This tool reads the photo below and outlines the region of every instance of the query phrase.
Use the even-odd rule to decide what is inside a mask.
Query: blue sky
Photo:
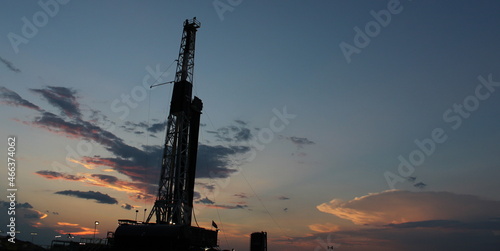
[[[135,210],[151,209],[154,190],[157,155],[164,136],[161,126],[167,115],[171,89],[168,85],[150,89],[143,87],[158,82],[173,80],[183,21],[196,16],[202,25],[197,34],[193,92],[204,101],[201,130],[196,212],[200,226],[209,227],[212,219],[224,228],[220,236],[221,247],[247,251],[250,232],[269,231],[269,250],[324,250],[326,244],[340,250],[420,250],[432,247],[443,249],[471,248],[459,240],[473,239],[472,247],[488,250],[500,242],[498,217],[499,202],[497,178],[499,174],[498,133],[500,65],[498,4],[491,1],[297,1],[104,1],[42,1],[50,4],[51,16],[36,2],[2,2],[0,53],[0,98],[2,112],[1,137],[17,136],[18,196],[19,207],[20,239],[30,240],[29,232],[40,232],[35,242],[46,245],[58,233],[78,233],[89,238],[95,219],[100,221],[99,236],[115,229],[118,218],[135,218]],[[406,177],[398,169],[400,156],[416,165]],[[39,24],[36,32],[26,30],[23,19]],[[346,56],[341,47],[343,43],[355,47],[356,52]],[[12,44],[12,33],[24,37],[28,43]],[[384,177],[393,173],[398,181],[392,187]],[[429,154],[425,154],[415,141],[426,142]],[[121,97],[129,95],[132,104],[127,104]],[[288,120],[281,119],[277,114],[288,114]],[[55,162],[67,167],[54,167]]]

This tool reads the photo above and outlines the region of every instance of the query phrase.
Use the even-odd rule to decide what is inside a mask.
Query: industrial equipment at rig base
[[[154,206],[145,222],[141,223],[129,220],[119,220],[119,226],[115,232],[115,245],[120,250],[167,250],[171,251],[204,250],[217,250],[217,231],[191,226],[198,143],[198,139],[201,111],[203,105],[201,99],[196,97],[192,98],[194,59],[196,32],[200,25],[196,18],[185,20],[178,59],[167,126],[158,192]],[[154,215],[156,219],[155,223],[150,222]]]

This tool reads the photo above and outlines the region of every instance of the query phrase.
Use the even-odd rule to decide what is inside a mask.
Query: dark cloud
[[[106,158],[98,157],[83,157],[82,161],[87,164],[104,166],[112,168],[122,174],[127,176],[136,182],[143,182],[147,184],[157,184],[160,171],[160,168],[152,165],[148,165],[145,163],[155,163],[146,157],[142,158],[131,158],[129,159],[113,157]],[[156,155],[150,157],[157,159],[160,157]],[[145,161],[141,164],[141,159]]]
[[[121,180],[114,176],[110,175],[96,174],[92,174],[91,177],[97,179],[97,181],[92,181],[91,184],[99,186],[103,186],[114,189],[119,191],[123,191],[134,194],[133,198],[139,196],[139,198],[148,199],[148,200],[154,197],[157,188],[156,186],[146,182],[133,182]]]
[[[100,180],[110,184],[115,184],[118,180],[118,178],[114,176],[109,175],[97,174],[92,174],[91,177],[98,178]]]
[[[96,186],[107,187],[119,191],[123,191],[134,195],[129,195],[133,198],[136,197],[150,199],[156,191],[156,186],[145,182],[133,182],[121,180],[116,177],[111,175],[99,174],[85,174],[85,176],[76,176],[68,174],[58,172],[50,171],[38,171],[36,173],[48,179],[64,179],[74,181],[81,181],[87,184]]]
[[[207,198],[209,197],[205,197],[205,198],[197,200],[196,202],[195,200],[195,203],[204,204],[215,204],[215,202],[209,199]]]
[[[206,206],[206,207],[222,209],[243,209],[248,208],[248,205],[241,204],[233,205],[221,205],[209,204],[204,206]]]
[[[23,203],[16,203],[15,207],[18,208],[23,208],[32,209],[33,207],[32,205],[27,202]],[[4,201],[0,201],[0,204],[1,206],[6,208],[10,207],[10,202]]]
[[[234,120],[236,123],[242,126],[244,126],[248,125],[248,123],[241,120]]]
[[[236,141],[247,141],[251,139],[252,138],[252,134],[250,130],[251,129],[245,128],[241,128],[234,136]]]
[[[11,214],[11,216],[20,216],[16,218],[16,229],[21,229],[27,226],[20,227],[20,225],[29,224],[27,225],[32,226],[38,224],[38,220],[46,218],[48,215],[35,209],[31,204],[27,202],[21,203],[16,203],[14,210],[11,206],[9,201],[0,201],[0,211],[4,211],[7,217],[7,211],[11,211],[15,210],[15,214]],[[5,218],[8,219],[8,217]]]
[[[164,132],[168,121],[155,123],[148,125],[148,123],[144,122],[135,123],[128,121],[127,121],[121,126],[125,131],[137,134],[144,134],[144,130],[150,132],[152,137],[156,137],[154,133]]]
[[[20,106],[39,111],[41,110],[38,106],[26,100],[21,97],[15,92],[7,88],[0,86],[0,103],[1,103],[14,106]]]
[[[77,139],[98,144],[113,155],[108,157],[94,156],[84,156],[78,161],[84,165],[97,165],[112,168],[119,173],[127,176],[134,182],[119,181],[116,177],[108,175],[96,175],[92,176],[102,186],[107,186],[124,191],[124,187],[129,185],[144,192],[134,195],[136,199],[148,199],[154,197],[160,170],[161,157],[163,152],[163,146],[144,146],[138,147],[127,144],[123,138],[119,137],[106,127],[99,126],[99,120],[106,118],[99,112],[91,109],[90,120],[83,119],[77,97],[77,91],[70,88],[50,86],[42,89],[33,89],[32,91],[41,95],[51,105],[59,109],[62,115],[58,115],[41,109],[25,100],[15,93],[5,88],[2,89],[2,98],[13,104],[26,106],[39,111],[32,121],[23,122],[71,139]],[[198,159],[197,178],[225,178],[236,172],[235,163],[233,157],[247,153],[251,148],[247,146],[213,146],[200,144],[198,152]],[[150,132],[158,132],[165,129],[165,122],[155,123],[150,126],[143,122],[139,123],[125,122],[125,129],[129,128],[132,132],[139,131],[134,128],[146,129]],[[242,123],[236,122],[239,126],[229,126],[225,128],[236,141],[248,138],[251,133],[247,131]],[[82,177],[50,171],[40,171],[36,173],[50,179],[80,180]],[[85,196],[82,192],[74,191],[73,194]],[[144,182],[143,186],[137,185]]]
[[[231,163],[232,161],[230,157],[235,155],[247,153],[251,148],[244,146],[211,146],[200,143],[198,151],[197,169],[196,176],[199,178],[227,178],[238,170],[231,168]]]
[[[248,194],[247,196],[245,193],[240,193],[232,195],[241,199],[245,199],[248,198]]]
[[[46,214],[40,213],[42,212],[34,211],[33,209],[33,211],[29,213],[25,213],[24,216],[25,218],[30,219],[39,219],[46,217]]]
[[[82,176],[77,176],[69,174],[65,174],[58,172],[46,170],[36,171],[35,173],[48,179],[62,179],[76,181],[84,179],[84,177]]]
[[[201,194],[199,192],[195,191],[194,190],[193,200],[197,200],[201,198]]]
[[[466,222],[455,220],[427,220],[429,221],[408,222],[397,224],[389,224],[384,226],[395,228],[434,228],[441,229],[445,228],[459,230],[457,229],[470,230],[487,230],[496,231],[500,230],[500,222],[496,221],[480,221]]]
[[[199,187],[201,187],[201,189],[205,189],[209,191],[209,192],[213,192],[216,187],[214,184],[209,184],[202,182],[196,182],[196,185]]]
[[[42,112],[40,116],[36,117],[32,124],[58,134],[71,138],[76,138],[95,142],[100,144],[116,156],[108,158],[92,157],[84,157],[83,161],[91,164],[106,165],[114,168],[119,172],[129,176],[135,181],[144,181],[157,183],[156,178],[150,179],[159,171],[159,167],[152,165],[158,163],[162,151],[159,146],[145,147],[142,149],[128,145],[120,138],[111,132],[104,129],[89,122],[78,119],[71,121],[67,121],[60,117],[50,112]]]
[[[19,73],[21,72],[21,70],[14,66],[13,63],[1,57],[0,56],[0,61],[5,64],[6,67],[10,70],[14,72]]]
[[[289,140],[299,148],[302,148],[307,145],[312,145],[316,143],[304,137],[297,137],[293,136],[291,137],[287,137],[288,141]]]
[[[421,182],[418,183],[413,185],[416,187],[422,189],[426,187],[427,185],[425,183]]]
[[[149,132],[153,133],[164,132],[167,124],[166,120],[165,122],[157,123],[152,124],[148,129]]]
[[[48,210],[44,211],[48,214],[59,215],[59,212],[52,212]]]
[[[49,112],[44,111],[31,122],[34,125],[48,130],[52,132],[58,133],[69,138],[76,138],[86,140],[91,140],[100,143],[109,148],[114,147],[112,146],[116,145],[122,146],[123,142],[122,140],[112,133],[101,128],[89,122],[77,119],[72,121],[67,121],[59,116]]]
[[[99,193],[101,192],[89,191],[83,191],[69,190],[65,190],[63,191],[59,191],[54,193],[57,194],[71,196],[84,199],[90,199],[94,200],[98,203],[105,204],[116,204],[119,202],[114,198],[112,197],[107,194]]]
[[[253,138],[253,133],[248,127],[246,122],[239,120],[235,120],[237,125],[232,125],[221,127],[215,130],[207,130],[206,132],[214,135],[217,141],[223,142],[234,143],[239,143],[248,141]]]
[[[289,200],[290,198],[285,196],[281,196],[277,198],[280,200]]]
[[[81,116],[79,105],[77,101],[76,95],[76,91],[70,88],[62,87],[49,86],[43,89],[29,89],[36,93],[41,94],[43,98],[44,98],[52,105],[57,108],[61,110],[62,114],[63,114],[71,118],[80,118]]]
[[[124,204],[123,205],[122,203],[121,208],[128,210],[132,210],[130,209],[135,208],[131,205],[126,203]]]

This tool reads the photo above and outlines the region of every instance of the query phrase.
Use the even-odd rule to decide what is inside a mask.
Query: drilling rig
[[[185,20],[178,59],[167,125],[158,191],[155,203],[146,221],[141,223],[130,220],[119,220],[119,226],[115,232],[115,245],[120,250],[166,250],[170,251],[205,250],[217,250],[217,231],[191,226],[198,143],[200,117],[203,105],[201,100],[197,97],[192,98],[194,59],[196,32],[200,25],[196,18],[189,20]],[[155,222],[151,222],[153,217],[157,218]]]

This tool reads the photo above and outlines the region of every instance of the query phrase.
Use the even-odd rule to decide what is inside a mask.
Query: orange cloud
[[[346,202],[336,199],[334,199],[329,202],[318,205],[317,209],[322,212],[332,214],[340,218],[346,219],[351,221],[355,224],[361,225],[368,224],[381,225],[393,223],[398,223],[433,220],[460,220],[464,221],[475,220],[482,220],[497,216],[500,209],[500,201],[492,201],[482,199],[476,196],[456,194],[447,192],[416,192],[392,190],[378,193],[369,194]]]
[[[61,179],[73,181],[78,181],[84,179],[84,177],[82,176],[77,176],[69,174],[66,174],[58,172],[45,170],[41,170],[34,173],[48,179]]]
[[[94,165],[94,164],[81,161],[76,160],[76,159],[75,159],[70,158],[66,159],[72,162],[80,165],[86,168],[87,169],[91,170],[95,169],[96,165]]]
[[[94,228],[83,227],[78,224],[65,222],[57,222],[57,225],[61,227],[62,229],[55,230],[60,234],[64,234],[81,235],[90,235],[94,234]],[[95,233],[99,235],[99,229],[97,229]]]
[[[134,182],[121,180],[114,176],[101,174],[79,173],[78,176],[54,171],[43,170],[41,171],[37,171],[36,174],[48,179],[62,179],[72,181],[80,181],[91,185],[109,188],[118,191],[125,192],[129,194],[131,199],[138,200],[153,200],[154,196],[152,195],[154,188],[152,185],[141,182]]]
[[[39,219],[43,219],[47,217],[48,215],[48,214],[40,212],[41,211],[36,210],[35,211],[39,213],[40,217]]]
[[[324,233],[331,232],[335,232],[340,231],[340,227],[338,225],[330,224],[332,223],[327,223],[325,224],[313,224],[308,226],[310,229],[316,232]]]

